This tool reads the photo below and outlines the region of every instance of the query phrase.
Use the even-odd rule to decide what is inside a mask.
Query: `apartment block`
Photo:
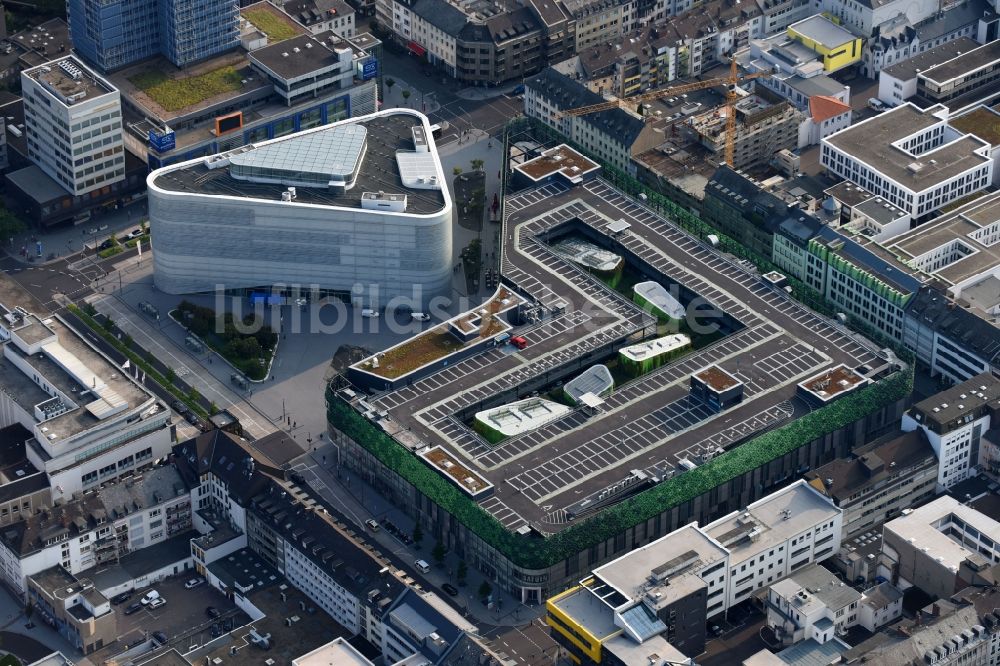
[[[733,166],[738,169],[744,169],[769,162],[777,152],[783,149],[796,149],[799,144],[799,128],[805,117],[790,104],[766,90],[760,94],[751,94],[738,101],[733,107],[736,115],[736,129]],[[710,151],[718,163],[723,163],[725,154],[727,119],[719,115],[714,109],[692,119],[692,126],[699,136],[702,145]]]
[[[973,508],[963,504],[951,496],[943,496],[934,501],[912,510],[907,514],[885,524],[883,531],[882,558],[898,587],[904,590],[914,585],[933,597],[947,598],[968,584],[962,577],[989,568],[1000,561],[1000,524]]]
[[[52,627],[75,648],[85,654],[89,654],[115,642],[118,638],[117,614],[113,611],[110,600],[97,589],[90,578],[75,576],[62,567],[57,566],[29,577],[27,583],[27,600],[32,604],[35,616]]]
[[[662,639],[691,658],[704,651],[706,621],[750,598],[750,594],[836,552],[840,545],[842,513],[829,498],[801,480],[704,527],[691,523],[600,567],[575,587],[547,601],[547,621],[555,638],[583,663],[601,663],[607,644],[618,639],[645,646],[647,641]]]
[[[615,109],[579,116],[557,116],[560,111],[601,102],[605,99],[582,84],[549,67],[525,82],[524,106],[525,115],[536,118],[571,139],[599,159],[604,160],[621,170],[634,174],[635,168],[632,157],[653,148],[664,141],[664,131],[644,122],[642,118],[623,109]]]
[[[1000,416],[1000,379],[989,373],[983,373],[915,404],[903,417],[902,428],[906,431],[918,430],[925,434],[939,460],[938,489],[946,489],[974,475],[980,460],[980,447],[982,438]]]
[[[859,624],[862,594],[836,577],[828,570],[817,564],[812,564],[769,586],[765,604],[766,622],[782,645],[787,646],[797,644],[810,639],[821,644],[846,634],[848,629]]]
[[[821,163],[829,173],[848,180],[882,197],[911,215],[913,219],[923,221],[936,211],[953,202],[985,188],[992,182],[993,164],[988,143],[972,135],[957,131],[948,125],[948,109],[940,104],[922,110],[908,102],[822,139]]]
[[[157,467],[82,494],[65,503],[42,509],[37,513],[7,527],[0,540],[0,574],[7,585],[23,598],[27,592],[27,579],[54,567],[60,567],[73,576],[96,567],[104,568],[112,566],[129,553],[161,543],[191,530],[192,524],[189,491],[178,472],[170,465]]]
[[[847,540],[877,527],[887,520],[897,516],[905,509],[933,497],[937,490],[938,470],[937,455],[924,432],[918,429],[900,434],[892,433],[852,452],[851,456],[837,459],[806,473],[805,478],[811,485],[832,498],[843,511],[843,541]]]
[[[72,55],[22,71],[21,80],[29,158],[71,194],[78,196],[98,190],[124,179],[125,172],[120,95],[117,89],[93,72]]]

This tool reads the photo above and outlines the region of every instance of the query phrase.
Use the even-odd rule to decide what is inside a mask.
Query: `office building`
[[[29,158],[71,194],[78,196],[102,189],[123,179],[125,174],[120,95],[117,90],[71,55],[21,72],[21,82]]]
[[[158,229],[155,275],[157,287],[169,293],[209,292],[221,285],[230,290],[250,289],[278,284],[307,286],[368,307],[381,307],[394,297],[414,298],[416,305],[451,289],[451,202],[427,118],[412,110],[392,110],[340,122],[155,171],[149,176],[150,220]],[[356,284],[365,285],[365,294],[351,292]],[[252,234],[245,224],[250,215],[255,221]],[[191,234],[196,234],[201,242],[191,245]]]
[[[665,132],[625,109],[614,109],[578,116],[556,116],[559,111],[603,102],[603,97],[550,67],[525,81],[524,107],[526,116],[536,118],[572,140],[594,156],[623,171],[635,173],[633,157],[657,146],[665,140]]]
[[[750,593],[830,556],[839,548],[842,512],[825,496],[801,480],[704,527],[691,523],[600,567],[574,587],[547,601],[547,621],[556,639],[578,659],[587,663],[602,663],[606,643],[620,637],[639,645],[658,636],[691,658],[705,650],[705,621],[718,616],[734,605],[750,599]]]
[[[1000,379],[989,373],[983,373],[915,404],[903,417],[902,428],[906,431],[918,430],[925,434],[939,460],[938,489],[946,489],[974,475],[980,459],[980,444],[983,434],[991,428],[1000,414]]]
[[[856,319],[894,340],[903,341],[904,310],[908,302],[920,289],[921,282],[907,272],[894,266],[892,262],[828,226],[823,226],[807,242],[807,264],[805,282],[821,293],[825,299],[847,317]]]
[[[915,54],[890,66],[882,68],[878,73],[878,98],[887,105],[894,107],[916,97],[918,93],[918,84],[922,72],[935,69],[963,55],[979,49],[980,45],[970,37],[961,37],[938,46]]]
[[[36,513],[8,526],[0,540],[0,573],[8,587],[23,598],[26,593],[26,579],[58,566],[73,575],[90,569],[113,567],[129,553],[161,543],[191,530],[192,524],[189,490],[176,470],[168,464],[137,473],[49,508],[42,508]]]
[[[239,4],[229,0],[185,0],[138,3],[124,1],[102,2],[95,0],[69,0],[67,10],[74,50],[102,72],[114,71],[148,58],[161,54],[177,67],[184,67],[236,48],[239,44],[238,26]]]
[[[948,126],[948,108],[938,105],[922,110],[908,102],[822,139],[821,163],[829,173],[848,180],[885,199],[911,215],[914,220],[922,221],[941,208],[988,186],[993,179],[993,162],[990,155],[991,146],[975,136],[959,132]]]
[[[789,576],[769,586],[765,602],[766,623],[784,647],[810,640],[823,644],[845,634],[847,630],[859,623],[862,594],[836,577],[832,573],[817,563],[794,572]]]
[[[57,316],[42,319],[19,308],[8,310],[0,305],[0,337],[3,341],[0,365],[0,425],[20,424],[32,435],[25,443],[25,460],[48,476],[54,502],[65,502],[78,492],[132,473],[166,455],[171,445],[170,412],[134,378],[94,348]]]
[[[885,524],[883,532],[882,556],[898,587],[904,590],[914,585],[933,597],[947,598],[968,584],[961,579],[960,571],[964,566],[968,568],[966,575],[989,568],[1000,560],[1000,524],[973,508],[963,504],[951,496],[943,496],[934,501],[912,510],[907,514]]]
[[[900,434],[892,433],[852,452],[849,457],[837,459],[806,473],[805,477],[811,485],[832,498],[843,511],[843,540],[846,541],[899,515],[904,510],[934,496],[937,490],[938,464],[936,454],[922,429]]]

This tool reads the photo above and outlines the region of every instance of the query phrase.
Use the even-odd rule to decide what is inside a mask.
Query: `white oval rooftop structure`
[[[634,293],[644,301],[640,305],[648,304],[669,318],[680,320],[684,318],[686,310],[684,306],[661,285],[653,280],[635,284]]]
[[[589,368],[564,386],[564,391],[568,397],[579,404],[583,395],[591,393],[597,396],[603,396],[614,388],[614,381],[610,370],[604,364],[597,364]]]
[[[475,413],[475,420],[489,429],[505,437],[515,436],[537,428],[572,411],[570,407],[545,399],[533,397]]]
[[[684,334],[672,334],[669,335],[622,348],[619,353],[629,359],[638,362],[685,348],[691,344],[691,338]]]

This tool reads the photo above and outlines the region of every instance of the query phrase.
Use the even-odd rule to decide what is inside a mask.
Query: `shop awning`
[[[407,46],[410,51],[415,55],[422,56],[426,53],[426,49],[414,41],[410,41]]]

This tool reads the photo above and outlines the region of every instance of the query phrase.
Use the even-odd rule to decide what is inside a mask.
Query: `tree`
[[[417,522],[414,527],[412,534],[412,538],[415,544],[419,549],[423,538],[423,534],[421,526],[419,522]]]
[[[6,243],[6,239],[24,231],[25,226],[21,220],[0,204],[0,235]]]
[[[176,373],[173,368],[168,366],[165,371],[164,376],[167,382],[171,384],[175,381],[176,377]]]
[[[187,395],[189,400],[193,403],[197,403],[201,397],[199,391],[194,387],[190,387]]]
[[[209,406],[209,410],[208,410],[210,415],[214,415],[218,413],[220,410],[215,402],[211,402]]]
[[[460,559],[457,569],[456,575],[459,586],[465,586],[466,580],[468,569],[465,561]]]
[[[457,166],[453,168],[453,173],[455,176],[459,176],[462,172],[463,170],[459,167]]]
[[[478,593],[481,598],[485,598],[489,596],[492,591],[492,587],[488,581],[484,580],[481,584],[478,589]]]
[[[124,333],[122,337],[121,341],[127,349],[131,349],[133,343],[133,339],[128,333]]]
[[[396,81],[392,78],[388,78],[384,80],[384,84],[387,90],[387,96],[389,91],[390,92],[391,92],[391,88],[395,85]]]
[[[471,166],[474,171],[482,171],[484,164],[484,160],[480,159],[471,159]]]
[[[401,94],[405,101],[409,101],[408,100],[412,94],[410,90],[406,89],[405,89],[401,91]]]
[[[115,324],[113,319],[109,316],[105,316],[103,326],[109,332],[113,330]]]
[[[446,552],[444,545],[441,541],[437,541],[432,551],[432,556],[438,565],[442,564],[444,560]]]

